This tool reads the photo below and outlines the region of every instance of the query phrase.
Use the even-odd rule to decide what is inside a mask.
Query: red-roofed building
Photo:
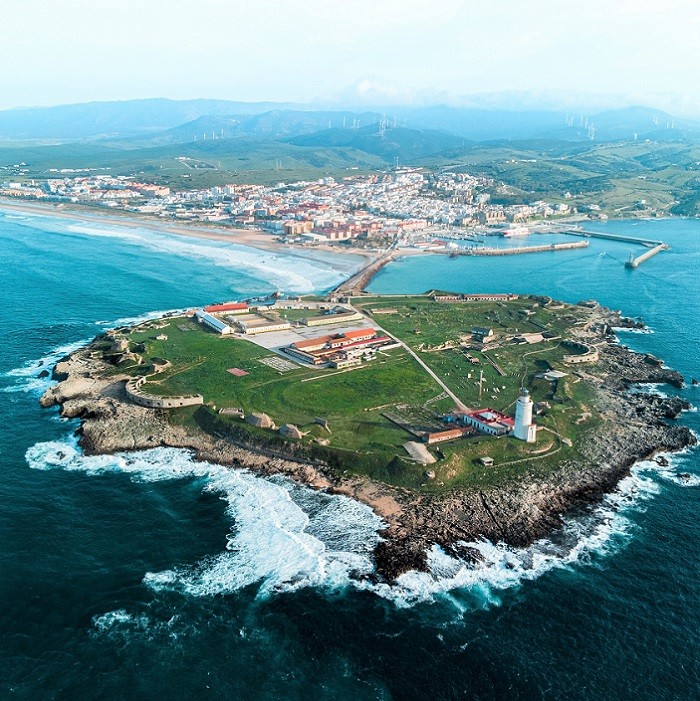
[[[324,348],[330,340],[335,337],[326,335],[311,339],[299,341],[292,343],[290,347],[308,352],[319,349]]]
[[[331,348],[341,348],[351,343],[374,338],[377,334],[376,329],[356,329],[339,334],[332,339],[329,343]]]
[[[321,336],[316,338],[297,341],[284,348],[284,351],[296,357],[316,365],[340,359],[351,359],[345,351],[353,351],[352,358],[358,357],[364,347],[368,349],[387,344],[391,339],[386,336],[377,336],[377,329],[356,329],[342,333]]]
[[[227,303],[215,304],[204,307],[204,310],[209,313],[231,312],[236,313],[248,312],[248,304],[244,302],[229,302]]]
[[[486,434],[499,436],[508,434],[514,429],[514,419],[492,408],[486,408],[476,411],[467,413],[461,416],[465,424],[472,426],[481,432]]]
[[[474,431],[469,428],[458,428],[454,429],[449,429],[441,431],[426,433],[423,440],[428,444],[434,444],[454,440],[470,434]]]

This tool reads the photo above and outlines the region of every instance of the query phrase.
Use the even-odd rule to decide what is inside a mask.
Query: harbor
[[[635,257],[632,253],[625,263],[625,267],[632,269],[638,268],[641,264],[665,250],[670,250],[670,246],[663,241],[629,236],[612,233],[608,233],[592,231],[577,227],[577,228],[561,232],[575,236],[604,239],[608,240],[640,245],[649,249],[642,254]]]

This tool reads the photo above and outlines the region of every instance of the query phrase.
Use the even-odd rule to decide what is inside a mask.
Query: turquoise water
[[[475,570],[434,551],[432,575],[407,575],[394,589],[357,581],[356,573],[372,571],[368,556],[380,524],[369,510],[346,499],[317,494],[285,482],[193,463],[183,451],[157,450],[133,455],[85,458],[75,450],[75,425],[36,405],[47,381],[38,376],[53,358],[117,320],[228,297],[288,289],[324,289],[343,276],[328,259],[309,261],[136,231],[129,235],[98,224],[0,215],[2,318],[0,327],[0,437],[2,441],[0,495],[0,697],[23,699],[221,698],[256,699],[700,699],[700,597],[699,452],[675,456],[668,470],[642,464],[601,506],[568,519],[561,532],[523,552],[479,543],[487,562]],[[467,291],[533,291],[573,301],[590,297],[646,320],[654,334],[623,334],[624,343],[657,354],[689,377],[699,375],[700,304],[696,270],[700,261],[700,222],[673,220],[599,225],[605,230],[663,239],[673,247],[632,272],[621,266],[632,248],[626,244],[593,240],[588,250],[497,259],[410,258],[385,268],[371,286],[376,292],[414,292],[436,287]],[[700,405],[698,388],[686,387],[679,394]],[[698,413],[686,413],[681,420],[700,432]],[[679,469],[695,476],[687,486],[676,479]]]

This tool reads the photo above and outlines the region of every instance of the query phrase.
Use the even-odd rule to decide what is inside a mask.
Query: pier
[[[640,238],[608,233],[590,231],[581,228],[578,228],[563,232],[571,235],[590,238],[597,238],[618,241],[643,246],[649,249],[644,253],[636,257],[632,253],[625,263],[625,267],[633,269],[639,267],[642,263],[665,250],[670,250],[670,246],[662,241]]]
[[[661,251],[670,249],[668,245],[664,243],[659,243],[658,245],[635,258],[631,253],[629,260],[625,262],[625,267],[635,269],[645,261],[661,252]]]
[[[463,249],[455,249],[431,251],[433,253],[446,253],[452,256],[468,255],[477,256],[506,256],[555,251],[578,249],[589,247],[589,241],[579,241],[581,242],[561,243],[526,246],[515,248],[478,247]]]
[[[617,241],[647,246],[656,246],[662,244],[662,241],[648,239],[617,234],[598,232],[588,230],[580,228],[577,228],[562,232],[567,234],[589,238],[597,238]]]

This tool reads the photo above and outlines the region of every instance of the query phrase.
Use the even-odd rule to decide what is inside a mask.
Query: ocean
[[[694,449],[671,457],[667,468],[643,462],[600,505],[568,517],[560,531],[524,550],[477,542],[485,561],[475,568],[433,550],[430,574],[408,573],[393,588],[356,575],[373,571],[369,556],[382,522],[367,508],[342,497],[320,494],[288,482],[192,461],[186,451],[160,449],[116,456],[84,457],[74,435],[77,424],[37,405],[53,361],[106,328],[159,311],[280,290],[299,293],[326,289],[341,280],[358,260],[327,256],[292,256],[114,226],[0,211],[0,291],[0,464],[0,698],[17,699],[611,699],[700,699],[700,521],[700,452]],[[655,354],[687,377],[700,377],[700,301],[696,271],[700,264],[700,221],[672,220],[600,223],[589,228],[665,240],[672,248],[632,271],[622,265],[633,248],[629,244],[593,239],[588,249],[501,258],[412,257],[386,266],[369,287],[374,292],[421,292],[433,288],[461,291],[542,293],[571,302],[592,298],[648,323],[649,333],[619,332],[622,343]],[[674,392],[700,406],[700,390],[689,385],[682,390],[643,386],[640,391]],[[700,432],[698,412],[690,411],[679,420]]]

